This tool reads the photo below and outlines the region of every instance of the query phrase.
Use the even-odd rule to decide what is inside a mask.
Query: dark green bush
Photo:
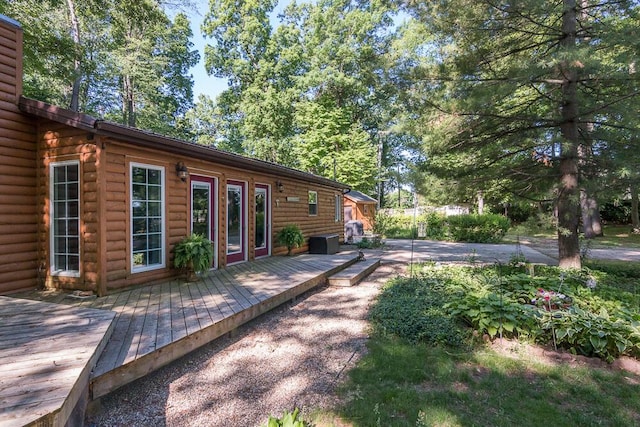
[[[432,345],[443,344],[454,346],[460,346],[464,341],[462,331],[455,319],[443,309],[443,305],[448,299],[446,288],[443,284],[437,281],[402,278],[397,278],[389,282],[370,311],[370,317],[375,331],[384,334],[391,334],[412,342],[424,342]]]
[[[426,238],[436,240],[446,240],[448,232],[446,219],[443,215],[433,212],[425,213],[417,216],[400,214],[390,215],[380,211],[376,216],[376,221],[373,230],[374,234],[378,234],[387,238],[416,238],[418,235],[418,228],[421,223],[425,224]]]
[[[512,223],[520,224],[526,221],[538,212],[538,207],[534,204],[523,202],[516,202],[512,203],[507,203],[506,206],[502,203],[490,206],[489,210],[491,213],[505,215],[509,218]]]
[[[384,246],[384,243],[379,236],[376,236],[372,237],[362,237],[361,241],[359,241],[356,245],[358,248],[363,249],[368,249],[379,248]]]
[[[446,219],[443,215],[432,212],[423,215],[419,217],[419,222],[426,222],[426,236],[428,239],[439,240],[446,240],[448,232]]]
[[[448,217],[447,219],[449,226],[449,235],[453,241],[462,242],[487,243],[495,243],[500,241],[504,237],[510,226],[510,220],[502,215],[490,214],[479,215],[475,214],[469,214],[467,215],[457,215]]]
[[[382,211],[378,211],[376,214],[374,223],[373,228],[373,233],[382,236],[388,237],[388,231],[391,227],[395,227],[397,224],[397,217],[388,214]]]
[[[618,201],[605,203],[601,206],[600,211],[600,215],[602,220],[608,223],[625,224],[629,224],[631,221],[631,215],[632,209],[630,200],[623,201]]]
[[[640,262],[617,261],[605,260],[597,260],[593,259],[585,261],[584,265],[591,269],[615,275],[619,277],[636,278],[640,278]]]

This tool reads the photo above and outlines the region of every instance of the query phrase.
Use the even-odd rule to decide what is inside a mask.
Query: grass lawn
[[[343,391],[345,403],[339,411],[340,417],[356,426],[598,426],[625,426],[640,425],[640,378],[622,371],[558,364],[553,365],[542,363],[534,357],[522,354],[504,355],[497,353],[490,347],[482,347],[467,351],[454,351],[422,344],[410,344],[397,339],[377,337],[369,341],[369,353],[351,373],[351,381]]]
[[[533,278],[516,268],[506,271],[484,268],[426,267],[413,278],[399,278],[388,282],[371,311],[372,330],[367,353],[350,373],[349,379],[340,390],[343,404],[332,411],[319,413],[310,421],[319,426],[640,426],[640,372],[615,369],[601,359],[640,354],[640,302],[638,269],[613,264],[591,274],[599,283],[593,291],[582,285],[583,275],[561,276],[555,268],[544,269]],[[572,306],[550,310],[530,303],[542,287],[561,292],[572,298]],[[550,339],[557,336],[557,345],[565,352],[554,352]],[[602,358],[574,356],[570,353],[598,355]],[[493,343],[486,343],[490,334]]]
[[[591,248],[604,248],[617,247],[640,248],[640,235],[631,233],[631,225],[603,225],[603,236],[591,240]],[[530,230],[521,226],[517,226],[509,230],[503,240],[506,243],[527,242],[536,245],[543,245],[557,242],[557,236],[554,231],[546,230]]]

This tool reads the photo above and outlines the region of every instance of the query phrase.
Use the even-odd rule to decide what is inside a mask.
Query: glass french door
[[[213,263],[212,268],[217,268],[217,233],[216,226],[217,222],[216,195],[216,182],[214,178],[191,176],[191,232],[194,234],[199,234],[204,236],[214,242],[213,246],[214,252]]]
[[[227,183],[227,219],[226,230],[227,252],[227,264],[235,263],[246,260],[246,234],[245,236],[247,222],[246,207],[246,187],[244,182],[228,180]]]
[[[270,228],[269,191],[269,185],[256,184],[255,191],[255,234],[254,238],[255,244],[255,256],[258,257],[269,255],[269,232]]]

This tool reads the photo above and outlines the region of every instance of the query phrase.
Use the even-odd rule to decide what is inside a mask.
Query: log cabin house
[[[22,96],[22,28],[16,21],[0,15],[0,294],[39,287],[93,291],[100,295],[130,286],[165,280],[179,273],[172,266],[172,246],[192,232],[204,234],[214,242],[214,268],[285,253],[286,248],[275,245],[275,235],[285,225],[294,223],[299,225],[305,237],[320,234],[343,234],[342,199],[349,187],[328,179],[270,163],[170,138],[99,119]],[[307,244],[297,252],[309,249]]]

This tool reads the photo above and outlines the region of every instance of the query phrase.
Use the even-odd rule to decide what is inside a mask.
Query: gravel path
[[[355,286],[342,288],[321,287],[299,297],[295,304],[287,303],[239,328],[232,337],[222,338],[149,375],[106,396],[92,408],[86,426],[226,426],[258,426],[264,423],[269,415],[279,416],[285,411],[300,407],[303,413],[318,408],[330,408],[337,404],[336,385],[346,378],[346,371],[353,367],[366,350],[368,308],[383,283],[404,271],[405,265],[397,264],[382,264],[368,279]]]
[[[507,262],[514,249],[504,245],[485,245],[478,248],[469,245],[432,242],[414,242],[415,257],[407,248],[407,241],[390,241],[385,251],[371,251],[371,255],[381,255],[385,261],[371,276],[357,286],[344,288],[319,287],[298,298],[296,303],[287,303],[239,328],[232,337],[224,337],[145,377],[108,395],[95,405],[85,424],[93,427],[142,426],[258,426],[264,424],[269,415],[280,416],[283,411],[300,407],[304,414],[315,409],[335,407],[338,403],[335,389],[366,350],[368,308],[382,285],[390,278],[403,273],[409,260],[425,260],[458,261],[471,253]],[[640,251],[602,250],[596,257],[620,259],[640,259]],[[535,246],[536,250],[552,255],[548,247]]]

